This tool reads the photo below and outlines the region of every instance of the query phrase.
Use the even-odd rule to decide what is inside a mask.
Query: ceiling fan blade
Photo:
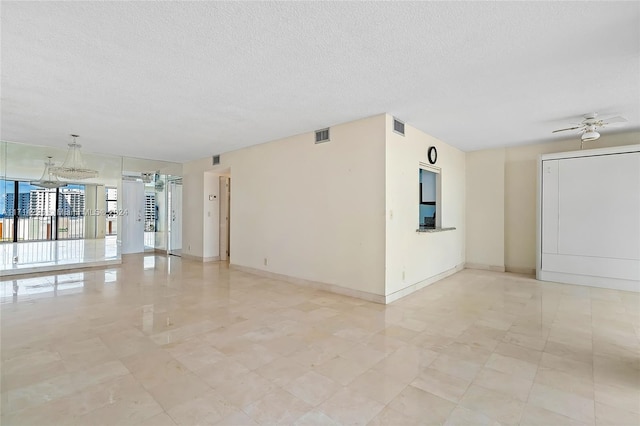
[[[629,121],[623,117],[619,116],[615,116],[617,117],[613,117],[606,119],[603,120],[603,124],[606,125],[614,123],[623,123]]]
[[[580,128],[584,126],[576,126],[578,127],[574,127],[562,129],[552,131],[552,133],[554,133],[564,131],[579,129]]]

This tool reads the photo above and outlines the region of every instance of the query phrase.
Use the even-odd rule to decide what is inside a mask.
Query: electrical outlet
[[[264,258],[264,266],[267,266],[268,264],[268,259],[266,258]]]

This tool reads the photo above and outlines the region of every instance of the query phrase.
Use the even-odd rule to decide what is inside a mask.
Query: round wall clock
[[[428,160],[430,164],[435,164],[437,160],[437,156],[438,156],[436,147],[435,146],[431,146],[428,150]]]

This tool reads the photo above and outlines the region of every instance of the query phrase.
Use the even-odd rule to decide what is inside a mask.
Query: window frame
[[[420,162],[418,169],[418,187],[419,191],[418,204],[418,229],[442,229],[442,200],[441,196],[442,192],[442,169],[425,163]],[[422,180],[421,178],[422,170],[435,174],[435,192],[436,196],[435,205],[435,222],[433,228],[429,227],[422,223],[422,219],[420,213],[420,205],[433,205],[434,202],[430,201],[423,201]]]

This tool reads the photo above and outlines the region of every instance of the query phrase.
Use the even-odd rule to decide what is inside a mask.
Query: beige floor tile
[[[415,380],[410,383],[415,387],[450,401],[457,403],[461,399],[471,382],[471,379],[464,379],[444,373],[438,370],[431,368],[427,368],[421,372]]]
[[[365,425],[383,409],[384,405],[361,394],[356,391],[346,388],[342,388],[319,406],[318,409],[331,418],[341,424],[346,425]],[[357,410],[353,409],[358,406]]]
[[[337,356],[315,367],[314,371],[323,375],[344,386],[348,384],[357,377],[367,370],[368,366],[357,361],[350,359],[343,358],[342,356]]]
[[[231,382],[238,376],[249,372],[248,368],[234,360],[229,358],[227,358],[204,367],[196,371],[195,374],[213,388],[218,388],[227,383]]]
[[[177,424],[168,414],[163,412],[163,413],[158,414],[145,420],[140,423],[141,426],[176,426]]]
[[[561,371],[586,380],[593,380],[594,373],[592,364],[574,360],[544,352],[539,365],[542,368],[547,368]]]
[[[0,384],[3,393],[5,392],[24,387],[48,380],[50,380],[67,373],[63,360],[57,360],[35,364],[30,369],[28,360],[26,360],[19,366],[11,365],[5,370],[4,361],[2,367],[2,380]]]
[[[633,412],[640,413],[640,386],[636,388],[626,388],[597,383],[594,387],[595,393],[595,399],[596,403],[601,403],[613,407]]]
[[[478,374],[474,380],[473,383],[484,388],[503,393],[511,396],[521,401],[526,402],[533,384],[533,380],[524,378],[517,375],[504,373],[493,369],[494,368],[483,368]]]
[[[190,373],[188,369],[164,351],[157,350],[150,352],[145,352],[121,359],[124,364],[132,373],[141,384],[147,388],[150,388],[168,382],[175,380]]]
[[[241,411],[236,411],[218,422],[214,423],[217,426],[253,426],[259,424],[254,421],[248,415]]]
[[[545,347],[544,352],[561,358],[571,360],[588,364],[592,364],[593,353],[593,349],[581,349],[577,347],[569,345],[563,342],[558,342],[549,340]]]
[[[393,325],[389,325],[383,330],[378,333],[388,337],[390,337],[407,342],[411,341],[419,332],[412,330],[399,326]]]
[[[238,407],[243,407],[262,398],[263,396],[276,389],[276,385],[254,372],[248,372],[236,376],[226,381],[218,383],[213,388],[232,404]]]
[[[278,388],[275,388],[262,398],[242,408],[242,410],[254,420],[257,424],[271,424],[276,425],[291,424],[299,418],[314,408],[305,402],[286,391]]]
[[[582,422],[591,423],[594,421],[594,403],[593,399],[588,399],[573,393],[568,392],[538,383],[535,383],[531,391],[528,403]]]
[[[458,341],[453,342],[441,350],[439,352],[461,360],[480,364],[484,364],[489,358],[492,353],[492,351],[485,348],[457,340]]]
[[[559,425],[566,426],[583,426],[592,425],[595,423],[584,423],[551,411],[529,404],[527,404],[524,409],[520,423],[521,426],[546,426]]]
[[[350,349],[342,353],[340,356],[346,359],[352,360],[360,365],[366,369],[371,367],[387,356],[385,352],[378,351],[372,348],[362,344],[358,344],[351,349]]]
[[[534,364],[514,358],[493,353],[486,362],[485,367],[496,370],[509,375],[513,375],[523,379],[531,381],[535,377],[538,366]]]
[[[405,356],[405,351],[400,352],[396,351],[385,358],[373,366],[372,370],[382,373],[389,377],[400,381],[407,384],[414,380],[423,368],[427,368],[430,363],[424,363],[427,365],[422,365],[417,356],[411,360],[407,360]],[[432,356],[437,357],[437,353],[433,353]]]
[[[399,339],[389,337],[379,333],[377,333],[365,338],[361,342],[369,347],[374,349],[387,355],[394,352],[400,348],[406,345],[407,343]]]
[[[455,338],[451,336],[447,336],[439,334],[435,334],[428,331],[419,334],[413,337],[410,342],[411,344],[416,346],[434,351],[441,351],[455,341]]]
[[[367,424],[370,426],[388,426],[392,425],[405,426],[417,426],[425,424],[420,420],[406,415],[390,408],[386,407],[375,417]]]
[[[608,405],[600,403],[595,403],[596,423],[598,425],[625,426],[632,426],[640,424],[640,413],[628,411],[618,408],[612,407]]]
[[[255,372],[279,386],[283,386],[287,383],[297,378],[305,373],[307,369],[288,358],[284,357],[280,357],[271,362],[256,369]]]
[[[307,403],[313,406],[317,406],[326,400],[341,388],[339,384],[328,378],[320,374],[313,371],[308,372],[293,380],[284,385],[283,388]]]
[[[539,383],[572,393],[574,393],[588,399],[594,399],[594,385],[592,380],[583,376],[581,377],[577,377],[569,373],[559,370],[548,368],[540,367],[534,382]]]
[[[513,344],[540,351],[544,349],[547,341],[546,337],[532,336],[520,333],[508,331],[503,338],[503,342]]]
[[[472,384],[468,389],[460,402],[460,405],[472,411],[481,413],[488,417],[506,425],[515,424],[519,422],[525,403],[504,393],[491,390]]]
[[[294,424],[297,426],[339,426],[340,424],[322,412],[317,410],[313,410],[308,412],[299,418]]]
[[[136,395],[134,399],[123,399],[96,409],[78,418],[77,424],[82,425],[102,425],[106,426],[119,425],[137,424],[163,412],[162,407],[147,393],[141,393]]]
[[[596,355],[594,358],[594,368],[593,375],[595,383],[606,384],[614,386],[632,388],[638,388],[640,385],[640,361],[637,357],[621,360],[617,358],[605,357]]]
[[[207,342],[196,338],[192,338],[165,349],[167,352],[183,365],[192,371],[196,371],[204,367],[215,363],[226,358],[226,356]]]
[[[540,351],[510,343],[501,342],[496,346],[495,353],[528,362],[535,365],[538,365],[541,359],[542,355],[542,351]]]
[[[157,348],[157,345],[152,341],[143,333],[139,330],[134,328],[129,328],[101,335],[100,338],[105,345],[116,357],[121,358],[130,356],[142,352],[150,351]]]
[[[448,355],[442,354],[428,367],[450,375],[469,381],[473,380],[482,367],[482,364],[474,362],[465,361],[452,357]]]
[[[90,366],[118,359],[99,338],[93,338],[77,342],[61,344],[54,346],[53,349],[59,352],[66,369],[71,372],[83,369]]]
[[[164,382],[158,383],[146,389],[163,408],[166,411],[170,410],[171,408],[193,399],[201,396],[211,389],[208,385],[193,373],[188,373]]]
[[[12,390],[6,393],[7,402],[3,407],[3,411],[16,411],[40,405],[44,403],[68,396],[73,394],[92,385],[103,383],[118,377],[128,375],[129,371],[118,361],[113,361],[95,366],[88,369],[62,375],[55,378],[24,387]]]
[[[640,296],[630,293],[535,281],[525,276],[466,270],[386,306],[229,269],[223,262],[202,263],[166,256],[132,255],[116,268],[35,276],[0,311],[2,424],[49,425],[191,424],[219,422],[223,424],[315,424],[360,423],[401,425],[449,422],[453,424],[517,423],[522,410],[522,424],[586,424],[634,421],[639,410],[640,368]],[[84,286],[66,291],[36,293],[37,286],[52,286],[55,279]],[[145,260],[153,260],[155,269],[145,269]]]
[[[373,370],[369,370],[355,379],[349,384],[348,388],[383,404],[387,404],[401,392],[407,386],[404,382],[396,380],[379,372]]]
[[[444,423],[457,404],[451,402],[412,386],[407,386],[401,393],[388,404],[388,407],[420,421],[421,422],[427,421],[430,423],[440,424]]]
[[[450,415],[444,425],[447,426],[466,426],[470,425],[479,426],[499,426],[499,423],[487,416],[481,413],[473,411],[461,406],[457,406]]]

